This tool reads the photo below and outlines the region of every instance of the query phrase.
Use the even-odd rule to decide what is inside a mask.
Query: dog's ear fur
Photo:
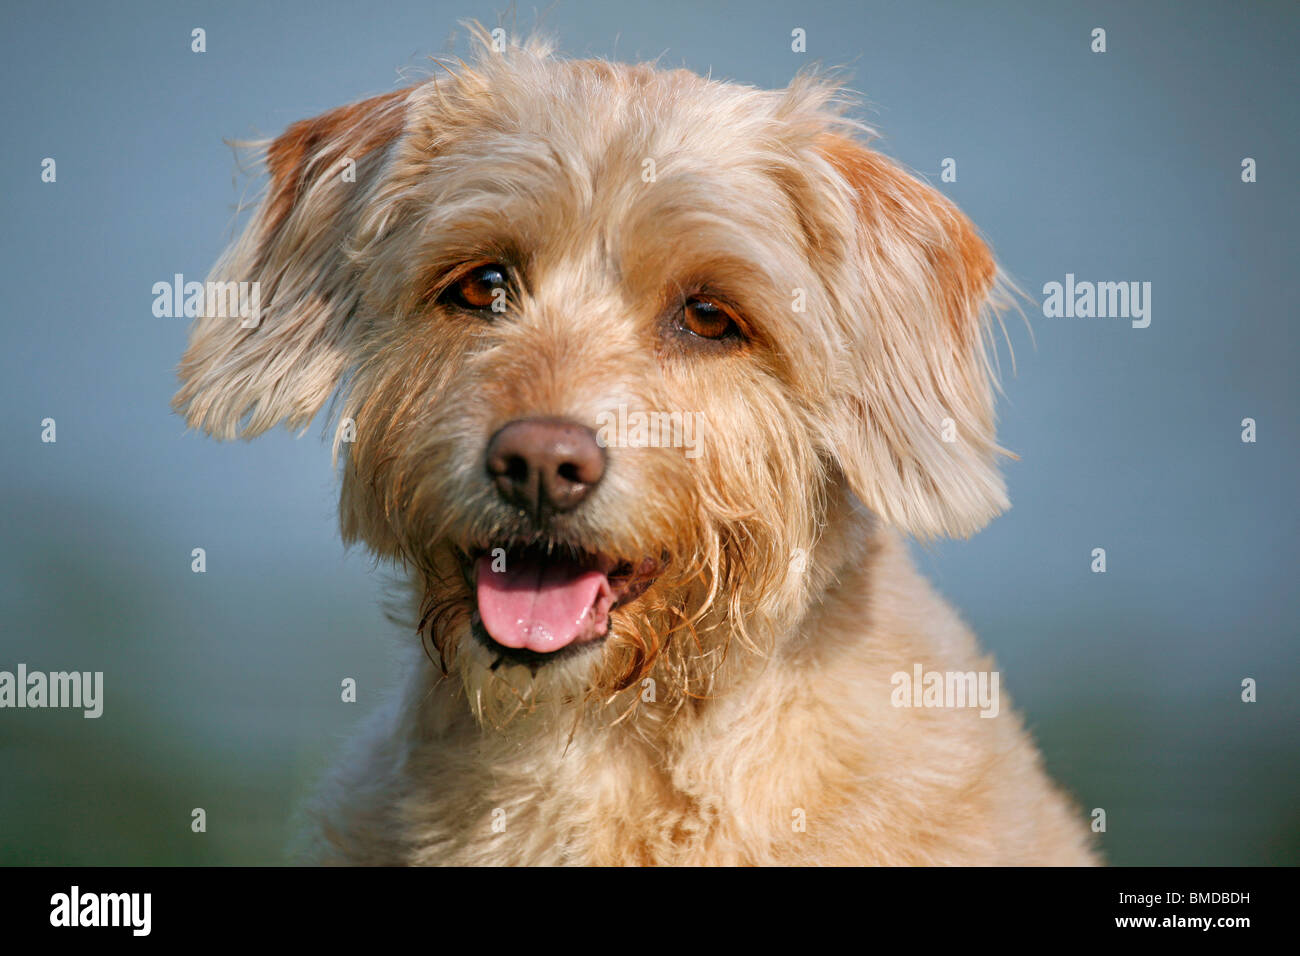
[[[1010,505],[995,459],[1004,452],[995,443],[994,384],[985,343],[997,272],[992,254],[968,219],[940,193],[909,175],[890,160],[851,139],[827,133],[817,148],[834,173],[839,219],[851,236],[845,254],[849,288],[832,290],[847,326],[840,333],[849,346],[835,380],[830,442],[833,455],[859,499],[885,521],[917,537],[969,536]]]
[[[182,384],[171,405],[193,426],[220,438],[251,438],[284,420],[292,428],[305,428],[334,390],[349,361],[350,347],[358,332],[351,320],[359,292],[347,246],[378,183],[388,149],[404,128],[406,89],[338,108],[293,125],[267,147],[265,157],[270,182],[264,197],[238,240],[220,257],[208,282],[258,282],[261,321],[203,315],[195,321],[178,373]]]

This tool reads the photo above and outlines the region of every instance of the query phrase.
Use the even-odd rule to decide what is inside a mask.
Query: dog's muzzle
[[[627,560],[562,544],[547,535],[553,517],[580,507],[606,473],[606,453],[590,429],[562,419],[532,418],[511,422],[496,432],[488,442],[485,459],[486,474],[504,503],[526,515],[534,533],[525,539],[514,538],[460,558],[476,600],[478,621],[484,635],[500,649],[536,657],[597,642],[608,634],[611,611],[641,595],[660,570],[659,560]]]

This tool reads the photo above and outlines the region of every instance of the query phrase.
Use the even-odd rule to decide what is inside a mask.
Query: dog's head
[[[303,428],[342,383],[337,447],[343,455],[343,534],[415,569],[424,596],[422,629],[443,666],[459,673],[483,714],[553,699],[638,694],[651,673],[686,695],[705,693],[733,637],[756,648],[794,622],[808,604],[819,542],[833,507],[851,492],[882,521],[919,536],[972,533],[1007,505],[996,459],[985,311],[997,270],[976,230],[947,200],[856,140],[830,84],[806,77],[777,93],[711,81],[684,71],[556,59],[534,43],[493,53],[487,40],[475,62],[448,75],[296,123],[268,147],[269,190],[243,234],[218,265],[213,280],[260,282],[261,322],[205,317],[195,324],[174,405],[194,425],[220,437],[253,436],[280,422]]]

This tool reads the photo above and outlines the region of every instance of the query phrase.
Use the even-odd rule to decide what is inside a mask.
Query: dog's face
[[[296,123],[267,149],[270,190],[212,279],[261,283],[261,323],[206,317],[196,323],[175,407],[217,436],[254,435],[281,421],[303,427],[344,381],[337,445],[345,461],[341,510],[345,537],[414,568],[424,595],[421,629],[443,666],[461,677],[481,715],[497,721],[529,703],[639,693],[646,675],[670,679],[656,693],[703,694],[732,642],[761,652],[801,616],[816,585],[818,543],[831,510],[850,490],[883,521],[915,534],[970,533],[1003,508],[982,317],[996,269],[972,226],[942,197],[848,137],[827,85],[805,80],[777,93],[708,81],[687,72],[553,59],[538,48],[511,48],[448,76]]]

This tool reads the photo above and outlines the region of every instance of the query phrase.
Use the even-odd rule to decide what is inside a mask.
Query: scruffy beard
[[[509,727],[533,714],[559,725],[572,712],[604,722],[650,723],[669,719],[682,708],[724,693],[735,670],[762,663],[807,610],[812,551],[823,530],[828,474],[806,433],[776,414],[764,418],[756,433],[711,446],[711,452],[692,462],[664,449],[625,449],[594,499],[581,508],[542,523],[501,504],[481,473],[477,436],[489,429],[451,428],[454,417],[441,403],[414,419],[389,388],[413,378],[385,372],[381,387],[368,383],[355,420],[369,422],[378,409],[398,409],[362,431],[363,439],[348,448],[340,508],[345,541],[364,541],[375,555],[395,561],[409,571],[414,625],[430,660],[447,678],[442,685],[463,693],[468,708],[484,727]],[[628,604],[613,607],[603,639],[566,650],[535,667],[504,654],[475,632],[480,598],[464,564],[498,547],[535,546],[540,538],[554,545],[631,564],[652,557],[658,566],[653,583]],[[411,437],[417,421],[420,440]]]
[[[602,639],[548,655],[517,655],[497,645],[481,625],[472,581],[466,578],[461,549],[448,543],[437,549],[413,582],[419,592],[419,636],[430,658],[446,676],[457,682],[474,717],[485,727],[503,729],[537,717],[549,724],[592,717],[608,722],[662,722],[692,701],[713,697],[736,650],[765,656],[782,621],[768,615],[771,598],[797,585],[770,528],[707,535],[687,555],[665,549],[654,580],[631,601],[610,611],[608,629]],[[740,547],[769,556],[757,561]],[[780,605],[788,613],[795,601]]]

